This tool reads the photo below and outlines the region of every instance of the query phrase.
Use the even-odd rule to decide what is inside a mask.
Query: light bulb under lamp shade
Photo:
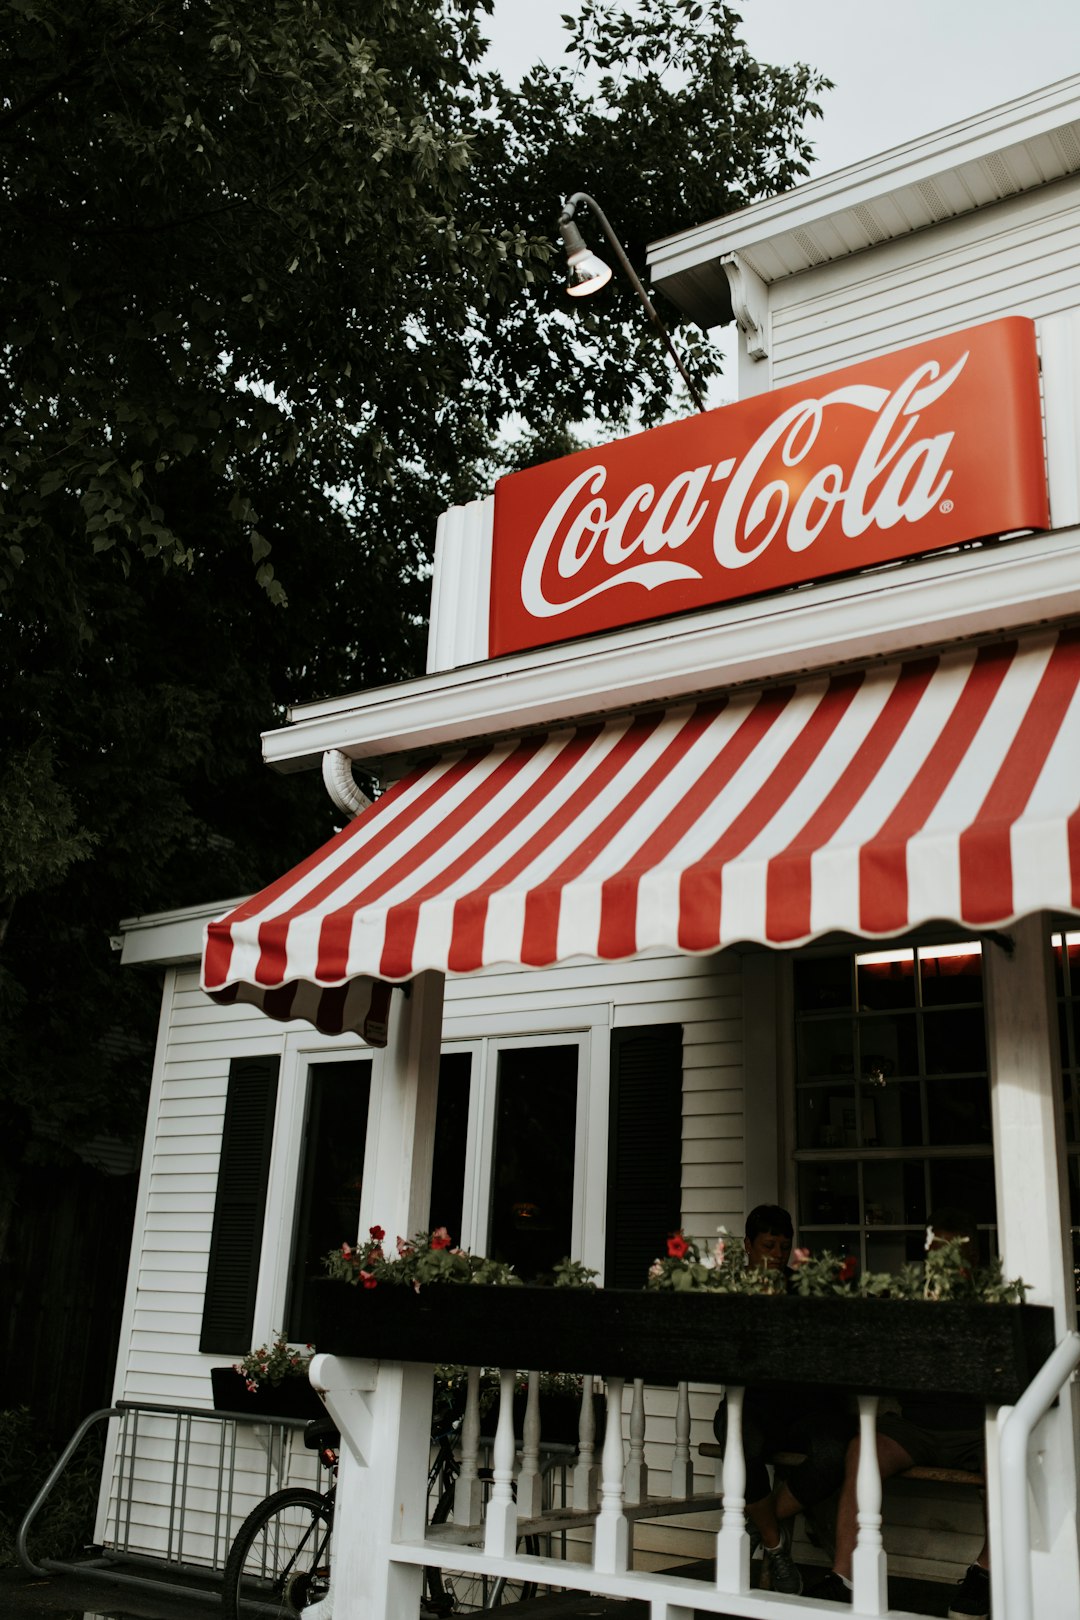
[[[570,295],[577,297],[586,296],[600,289],[611,280],[612,270],[605,262],[587,249],[583,249],[569,256],[567,289]]]

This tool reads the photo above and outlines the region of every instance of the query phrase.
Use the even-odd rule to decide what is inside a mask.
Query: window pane
[[[988,1081],[984,1076],[972,1079],[944,1079],[929,1081],[926,1088],[929,1141],[936,1145],[989,1145],[992,1141],[991,1107]]]
[[[856,1164],[844,1162],[824,1164],[800,1165],[799,1170],[799,1225],[831,1226],[840,1225],[858,1227],[859,1221],[858,1174]]]
[[[919,1074],[918,1043],[916,1017],[913,1013],[899,1018],[876,1018],[862,1020],[859,1027],[860,1047],[860,1073],[865,1078],[890,1078],[895,1075],[912,1076]]]
[[[927,1075],[939,1074],[985,1072],[987,1065],[984,1019],[982,1007],[967,1010],[928,1012],[924,1017],[924,1035]]]
[[[887,1010],[916,1007],[915,953],[911,949],[873,953],[856,958],[857,984],[857,1003],[860,1011]]]
[[[920,949],[919,956],[923,1006],[934,1006],[981,1003],[983,994],[982,985],[982,959],[980,946],[976,942],[972,943]]]
[[[512,1264],[524,1280],[549,1272],[558,1261],[571,1253],[576,1120],[578,1046],[568,1045],[503,1050],[499,1055],[492,1199],[490,1255]]]
[[[811,1012],[852,1007],[852,973],[851,958],[846,955],[827,957],[810,957],[794,962],[795,1006],[799,1012]]]
[[[988,1158],[953,1160],[933,1160],[930,1164],[931,1194],[931,1214],[933,1206],[957,1206],[971,1213],[980,1225],[996,1224],[996,1205],[993,1160]]]
[[[854,1075],[854,1025],[848,1020],[827,1020],[809,1021],[803,1024],[800,1031],[800,1078],[808,1079]]]
[[[866,1161],[863,1170],[866,1224],[883,1225],[925,1225],[925,1187],[924,1160],[911,1161]]]
[[[430,1231],[445,1225],[456,1245],[461,1239],[471,1076],[471,1055],[467,1051],[443,1054],[440,1060],[435,1140],[428,1225]]]
[[[918,1081],[890,1081],[883,1086],[862,1086],[862,1106],[863,1146],[894,1147],[922,1146],[923,1130],[920,1086]]]
[[[311,1066],[309,1074],[308,1116],[299,1176],[299,1210],[290,1268],[288,1337],[295,1342],[306,1342],[312,1335],[311,1297],[317,1281],[325,1275],[321,1258],[332,1248],[357,1237],[364,1162],[371,1070],[369,1059]]]
[[[814,1086],[800,1087],[798,1094],[798,1147],[831,1149],[849,1145],[846,1139],[845,1122],[850,1122],[850,1129],[854,1132],[855,1102],[854,1089],[850,1083],[845,1086]]]
[[[924,1229],[920,1227],[918,1233],[909,1233],[902,1231],[879,1232],[873,1231],[867,1233],[866,1241],[867,1269],[873,1272],[898,1272],[908,1259],[921,1258],[924,1244]],[[918,1255],[911,1251],[917,1247]]]

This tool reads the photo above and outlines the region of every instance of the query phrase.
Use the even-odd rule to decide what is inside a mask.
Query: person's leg
[[[853,1554],[857,1536],[857,1477],[860,1454],[860,1441],[857,1436],[849,1446],[837,1513],[836,1546],[833,1570],[847,1581],[851,1579]],[[879,1432],[877,1436],[877,1456],[882,1481],[913,1466],[913,1458],[899,1442]]]

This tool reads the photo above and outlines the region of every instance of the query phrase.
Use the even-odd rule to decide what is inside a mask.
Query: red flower
[[[838,1273],[838,1282],[845,1283],[852,1279],[857,1269],[857,1258],[853,1255],[849,1255],[844,1261]]]
[[[377,1225],[373,1225],[369,1230],[369,1234],[372,1240],[376,1243],[381,1243],[386,1235],[384,1229]]]
[[[374,1274],[364,1270],[360,1270],[359,1275],[359,1279],[364,1287],[369,1289],[377,1287],[377,1279]]]
[[[343,1242],[341,1249],[341,1253],[344,1258],[348,1259],[352,1258],[353,1250],[347,1242]]]
[[[450,1234],[444,1225],[434,1230],[431,1235],[431,1248],[434,1250],[441,1250],[451,1247],[451,1241]]]
[[[681,1231],[670,1234],[667,1241],[667,1252],[669,1258],[680,1259],[684,1257],[688,1251],[689,1245]]]

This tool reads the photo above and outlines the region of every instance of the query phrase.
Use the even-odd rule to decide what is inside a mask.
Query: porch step
[[[985,1483],[983,1474],[971,1471],[930,1466],[916,1465],[894,1477],[982,1487]],[[795,1452],[776,1452],[771,1460],[782,1466],[793,1467],[805,1460],[804,1454]],[[698,1447],[699,1454],[703,1457],[720,1459],[723,1455],[723,1449],[714,1442],[703,1442]]]

